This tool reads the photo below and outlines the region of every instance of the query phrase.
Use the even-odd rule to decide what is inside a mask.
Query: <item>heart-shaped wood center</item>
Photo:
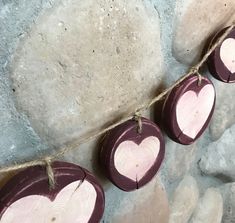
[[[96,190],[92,184],[85,180],[81,181],[79,180],[69,184],[65,187],[57,194],[56,198],[52,201],[48,198],[44,196],[38,195],[32,195],[24,197],[16,201],[9,206],[3,214],[0,222],[3,223],[20,223],[18,222],[27,223],[87,223],[92,215],[94,209],[97,196]]]
[[[214,102],[215,98],[215,92],[213,86],[209,84],[203,87],[198,94],[194,91],[190,90],[184,93],[177,103],[176,112],[176,116],[178,124],[179,127],[184,134],[193,139],[196,137],[199,132],[203,127],[209,116],[213,107]]]
[[[158,138],[153,136],[152,136],[145,138],[139,145],[129,140],[122,142],[118,147],[116,151],[114,156],[114,160],[115,166],[118,172],[123,175],[132,180],[137,182],[141,180],[147,172],[154,164],[155,163],[159,153],[160,147],[160,142]]]
[[[227,68],[231,73],[235,73],[235,39],[231,38],[227,38],[222,44],[220,50],[220,56],[222,61]]]

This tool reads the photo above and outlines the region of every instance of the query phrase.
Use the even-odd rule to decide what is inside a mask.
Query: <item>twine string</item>
[[[141,134],[142,132],[142,125],[143,127],[142,123],[141,114],[138,112],[136,112],[135,116],[134,114],[134,119],[137,123],[138,127],[137,125],[137,130],[138,134]]]
[[[54,189],[55,187],[55,179],[53,169],[51,165],[52,160],[51,159],[50,157],[46,157],[44,163],[45,161],[44,165],[46,165],[46,170],[48,178],[49,187],[50,189]]]
[[[198,83],[197,83],[200,88],[202,81],[202,75],[200,74],[198,69],[194,67],[193,68],[192,66],[191,71],[193,74],[197,75],[198,79]]]
[[[46,157],[22,163],[0,168],[0,173],[5,173],[26,168],[35,166],[40,165],[46,165],[49,182],[52,186],[55,185],[54,174],[50,163],[55,160],[62,156],[66,153],[73,150],[78,148],[82,144],[86,143],[101,136],[111,130],[127,121],[133,119],[137,112],[132,112],[125,117],[116,122],[101,130],[97,130],[93,131],[89,136],[81,137],[74,141],[70,144],[64,147],[60,148],[58,152],[53,155]],[[232,30],[235,26],[235,20],[230,27],[225,31],[223,35],[219,37],[215,43],[211,46],[199,62],[189,70],[190,71],[179,79],[172,85],[161,93],[146,103],[139,107],[139,108],[135,110],[141,113],[149,109],[153,105],[157,102],[163,100],[168,93],[177,86],[188,77],[193,74],[197,74],[200,80],[201,76],[199,70],[204,64],[213,51],[218,47]]]
[[[200,88],[202,81],[202,75],[198,72],[196,72],[196,74],[198,78],[198,85]]]

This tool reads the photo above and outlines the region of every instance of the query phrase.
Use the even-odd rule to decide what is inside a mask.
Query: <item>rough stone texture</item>
[[[235,221],[235,183],[230,183],[232,184],[226,184],[220,187],[221,191],[221,192],[223,196],[224,204],[224,212],[223,216],[222,223],[234,223]]]
[[[190,223],[221,223],[222,218],[223,214],[223,199],[219,190],[214,188],[208,188],[202,198],[199,199],[199,202],[191,220]]]
[[[34,22],[42,8],[47,8],[51,6],[49,2],[33,0],[31,1],[0,1],[0,78],[0,126],[1,130],[0,135],[0,146],[1,150],[0,157],[0,165],[6,164],[17,161],[21,161],[44,154],[46,152],[48,153],[46,146],[42,144],[41,140],[35,133],[29,123],[28,118],[18,112],[15,108],[12,98],[12,90],[9,83],[8,68],[9,61],[16,46],[20,42],[19,39],[27,33],[30,25]]]
[[[89,1],[65,1],[49,1],[40,5],[34,5],[41,9],[33,13],[32,24],[30,28],[15,31],[14,36],[17,36],[16,49],[3,46],[5,51],[12,50],[7,54],[13,60],[4,57],[5,70],[0,75],[7,74],[11,77],[12,85],[7,82],[2,91],[9,93],[3,99],[11,98],[12,94],[17,108],[15,112],[18,116],[22,116],[20,126],[23,133],[30,132],[30,134],[19,134],[19,130],[15,131],[18,135],[12,135],[8,120],[2,116],[2,121],[8,130],[3,137],[7,142],[14,143],[14,147],[10,152],[14,158],[8,157],[9,151],[4,149],[12,146],[1,140],[1,161],[6,163],[6,159],[13,161],[22,161],[37,153],[41,154],[45,147],[41,140],[45,143],[53,146],[67,142],[83,133],[101,126],[107,122],[112,121],[124,113],[132,111],[146,99],[153,96],[160,85],[163,76],[160,37],[159,16],[153,5],[146,1]],[[130,207],[133,213],[133,217],[138,218],[138,210],[151,199],[155,208],[165,207],[157,213],[152,209],[147,209],[145,216],[151,214],[162,222],[168,222],[168,206],[167,197],[162,186],[158,186],[155,181],[143,190],[130,194],[123,193],[109,183],[100,176],[106,191],[107,208],[104,216],[105,222],[113,222],[113,211],[118,208],[115,218],[128,219],[130,215],[122,205],[118,206],[118,199],[122,198],[123,204]],[[4,26],[5,38],[9,37],[8,30],[13,25],[6,22],[15,13],[19,21],[10,20],[16,24],[30,19],[17,14],[18,9],[29,17],[32,16],[29,12],[32,6],[21,0],[21,3],[3,3],[1,10],[1,22]],[[97,152],[87,148],[92,147],[98,151],[93,142],[81,146],[78,152],[66,154],[66,159],[93,170],[99,176],[96,160]],[[18,139],[25,143],[22,154],[16,143]],[[3,110],[12,117],[12,111],[7,103]],[[37,18],[37,12],[43,9]],[[35,134],[34,129],[39,134],[40,138]],[[7,134],[12,136],[12,140],[8,138]],[[15,109],[13,103],[11,109]],[[29,146],[25,146],[29,140]],[[27,24],[23,22],[22,26]]]
[[[30,33],[15,53],[11,68],[11,76],[19,110],[24,112],[28,117],[33,127],[44,140],[51,145],[62,144],[71,140],[83,133],[103,125],[108,121],[115,119],[122,114],[115,111],[132,111],[145,99],[153,96],[160,82],[162,75],[159,18],[157,13],[151,5],[140,1],[105,1],[101,0],[97,1],[90,0],[86,1],[64,0],[61,4],[46,12],[40,17]]]
[[[229,181],[235,180],[235,171],[234,173],[235,165],[235,152],[234,148],[235,140],[234,136],[235,132],[235,125],[234,125],[229,129],[228,129],[218,141],[212,143],[208,146],[207,151],[203,155],[199,164],[200,167],[203,172],[207,174],[211,174],[215,176],[217,176],[224,180]]]
[[[234,12],[235,8],[235,4],[234,0],[176,0],[175,19],[175,31],[173,43],[173,53],[179,61],[187,64],[191,64],[199,59],[205,44],[207,40],[213,33],[217,32],[220,28],[225,26],[229,24],[233,21],[235,17]]]
[[[170,207],[171,213],[170,211],[170,216],[169,223],[187,223],[189,220],[197,204],[199,196],[199,192],[198,188],[197,183],[193,177],[191,176],[185,176],[176,189],[174,193],[172,201]]]
[[[234,0],[193,0],[142,0],[121,1],[90,0],[86,1],[64,0],[8,0],[0,1],[0,149],[0,166],[30,159],[53,152],[53,146],[66,142],[91,129],[95,129],[131,110],[161,89],[171,84],[187,70],[189,64],[196,61],[208,36],[233,19]],[[141,190],[131,193],[124,193],[112,185],[104,176],[97,161],[99,148],[95,141],[84,144],[75,150],[65,155],[64,159],[78,164],[90,170],[99,178],[106,192],[106,208],[103,223],[132,221],[137,223],[143,222],[145,218],[153,222],[152,217],[158,219],[161,223],[167,222],[168,214],[167,195],[172,202],[171,222],[187,222],[197,202],[198,190],[203,195],[207,188],[221,186],[225,192],[223,184],[235,179],[231,171],[234,167],[232,149],[234,145],[233,138],[234,111],[233,84],[229,85],[213,80],[217,91],[217,101],[215,113],[210,127],[194,145],[188,146],[177,145],[166,137],[166,154],[165,161],[158,175],[164,187],[155,180]],[[226,223],[234,222],[234,197],[230,198],[231,191],[229,188],[224,196],[225,202],[224,210]],[[181,189],[175,190],[186,173],[196,178],[187,177],[181,183]],[[8,179],[9,173],[7,177],[1,176],[0,186]],[[205,165],[209,161],[208,171],[202,168],[203,160]],[[225,130],[231,128],[231,133],[227,132],[219,139]],[[196,165],[201,158],[200,166]],[[210,152],[205,154],[208,147]],[[198,182],[198,189],[194,180]],[[144,115],[149,116],[148,111]]]

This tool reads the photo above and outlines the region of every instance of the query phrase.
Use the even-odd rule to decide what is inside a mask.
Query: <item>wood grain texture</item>
[[[198,77],[194,75],[188,78],[182,82],[179,86],[174,88],[167,97],[163,107],[162,114],[162,118],[165,129],[170,138],[179,143],[186,145],[193,143],[197,139],[199,138],[207,127],[214,111],[215,101],[216,96],[214,87],[212,83],[209,79],[203,77],[200,86],[198,84]]]
[[[125,191],[130,191],[138,189],[148,183],[155,175],[159,169],[164,158],[165,150],[164,140],[159,128],[151,121],[145,118],[141,118],[142,122],[142,132],[138,134],[138,124],[135,120],[131,120],[115,128],[107,135],[102,147],[100,157],[101,164],[104,168],[107,176],[116,186]]]
[[[52,222],[59,223],[76,222],[83,223],[87,222],[92,223],[99,222],[103,214],[104,208],[104,193],[102,188],[93,176],[86,170],[76,165],[63,162],[56,162],[52,165],[55,176],[56,184],[54,189],[49,189],[48,180],[45,169],[39,166],[26,169],[15,176],[0,190],[0,223],[18,223],[20,218],[24,223],[37,222]]]

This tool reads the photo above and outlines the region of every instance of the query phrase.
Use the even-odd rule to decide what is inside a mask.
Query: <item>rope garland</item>
[[[199,71],[213,51],[218,47],[232,30],[235,26],[235,20],[232,24],[225,32],[210,48],[207,52],[197,64],[190,69],[188,73],[183,76],[179,79],[172,85],[157,96],[141,106],[133,112],[128,114],[127,116],[123,118],[111,125],[101,130],[96,130],[87,137],[81,137],[76,140],[72,143],[66,146],[61,148],[58,152],[51,156],[48,156],[43,158],[30,161],[5,167],[0,168],[0,174],[18,170],[30,167],[37,166],[45,166],[47,173],[50,187],[53,188],[55,184],[54,174],[51,166],[51,162],[61,157],[66,153],[73,150],[78,148],[80,145],[90,141],[99,137],[123,123],[134,118],[138,123],[138,131],[142,132],[141,131],[141,122],[139,118],[141,113],[147,110],[157,102],[162,100],[171,90],[177,86],[188,77],[191,75],[198,75],[198,84],[200,85],[202,77]]]

